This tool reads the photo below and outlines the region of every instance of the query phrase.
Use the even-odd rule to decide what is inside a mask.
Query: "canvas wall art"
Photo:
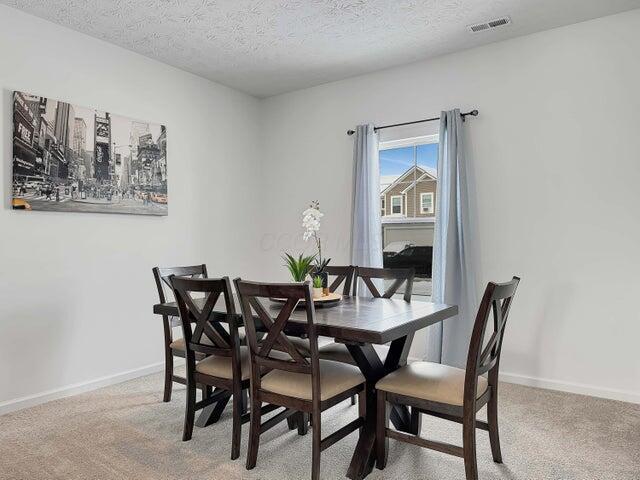
[[[13,113],[13,208],[28,211],[37,210],[155,215],[168,215],[167,181],[167,132],[165,126],[138,120],[23,92],[15,91]]]

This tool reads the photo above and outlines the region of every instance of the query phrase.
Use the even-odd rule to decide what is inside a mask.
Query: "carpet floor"
[[[196,427],[192,441],[181,442],[185,387],[176,386],[171,404],[161,402],[162,376],[157,374],[5,415],[0,418],[0,479],[23,480],[63,479],[94,480],[134,479],[139,480],[275,479],[282,480],[310,478],[311,435],[299,436],[282,423],[263,435],[256,468],[250,472],[244,469],[249,425],[243,426],[241,458],[230,461],[231,416],[228,408],[218,423],[203,429]],[[504,465],[493,464],[486,432],[478,431],[478,461],[481,480],[505,479],[510,480],[640,480],[640,405],[631,404],[507,384],[501,386],[499,411]],[[389,479],[464,480],[464,467],[461,459],[390,440],[389,464],[384,471],[375,470],[368,478],[372,480]],[[354,433],[322,453],[321,473],[323,479],[343,479],[358,436]],[[439,440],[461,443],[461,427],[446,421],[424,417],[422,434]],[[356,416],[357,408],[344,401],[323,415],[323,437]]]

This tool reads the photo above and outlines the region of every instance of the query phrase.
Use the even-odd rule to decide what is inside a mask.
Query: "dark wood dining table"
[[[377,381],[406,363],[414,335],[418,331],[458,314],[457,306],[418,301],[407,302],[401,299],[368,298],[364,297],[344,297],[337,305],[329,307],[316,308],[315,322],[318,335],[329,337],[346,346],[367,381],[366,406],[366,418],[347,472],[347,478],[362,479],[370,473],[375,463],[376,397],[374,388]],[[390,419],[397,430],[416,434],[420,429],[419,415],[412,416],[407,407],[394,405],[390,410]],[[302,309],[291,314],[287,334],[304,336],[308,323]],[[212,417],[220,415],[220,406],[214,404],[203,411],[196,424],[203,426],[212,422]],[[160,315],[177,316],[178,310],[175,302],[154,305],[153,312]],[[372,345],[390,344],[386,357],[382,360]],[[220,319],[224,319],[224,303],[220,302],[220,310],[214,310],[213,315]],[[241,311],[236,298],[236,312]],[[237,321],[241,321],[240,313]],[[273,307],[281,308],[280,304]]]

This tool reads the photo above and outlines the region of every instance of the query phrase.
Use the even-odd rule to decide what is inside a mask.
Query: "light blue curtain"
[[[438,178],[436,200],[437,205],[435,220],[433,264],[433,279],[432,302],[458,305],[460,314],[456,317],[448,319],[429,328],[427,332],[427,360],[463,368],[465,367],[470,335],[477,306],[477,294],[472,259],[474,248],[472,242],[477,240],[472,230],[469,206],[468,167],[464,153],[463,124],[459,109],[441,112],[439,137]]]
[[[351,244],[351,261],[353,265],[365,267],[383,267],[381,228],[380,195],[380,180],[378,154],[378,139],[372,124],[356,126],[354,142],[354,190],[353,198]],[[368,289],[361,283],[358,287],[358,295],[367,296]]]

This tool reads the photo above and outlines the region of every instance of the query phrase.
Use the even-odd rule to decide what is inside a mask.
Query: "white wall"
[[[92,382],[96,385],[154,369],[163,361],[161,321],[150,310],[157,299],[151,270],[152,266],[207,262],[210,274],[249,275],[255,271],[259,226],[246,218],[254,216],[259,178],[256,171],[259,101],[249,96],[12,9],[0,5],[0,88],[2,99],[0,150],[2,154],[0,230],[0,412],[35,401],[44,393]],[[164,218],[120,215],[11,211],[9,205],[11,180],[12,90],[21,90],[167,125],[168,136],[169,216]],[[38,398],[15,403],[16,399],[32,396]]]
[[[386,124],[428,117],[446,108],[479,109],[481,115],[467,123],[477,195],[476,204],[480,251],[479,274],[483,281],[508,279],[515,273],[523,278],[509,325],[503,351],[503,379],[640,402],[640,361],[638,355],[640,274],[640,223],[637,211],[640,200],[640,54],[640,11],[636,11],[579,24],[402,67],[279,96],[264,100],[264,177],[268,188],[264,196],[269,227],[262,238],[265,278],[286,278],[279,256],[282,249],[297,251],[305,246],[300,240],[300,212],[311,199],[319,199],[324,213],[325,250],[335,263],[348,262],[352,173],[352,139],[344,131],[360,123]],[[419,341],[413,355],[422,354]]]

